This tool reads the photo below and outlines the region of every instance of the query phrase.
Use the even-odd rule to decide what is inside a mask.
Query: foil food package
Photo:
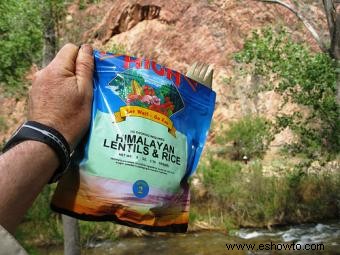
[[[214,108],[216,95],[211,89],[175,71],[162,66],[150,60],[95,51],[94,89],[91,122],[88,136],[82,150],[82,154],[78,168],[67,171],[58,184],[51,203],[51,209],[83,220],[104,221],[112,221],[125,225],[151,231],[186,232],[188,224],[190,197],[188,179],[196,169],[210,126]]]

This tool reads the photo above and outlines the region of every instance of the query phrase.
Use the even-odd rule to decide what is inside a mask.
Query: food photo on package
[[[67,171],[58,184],[51,203],[51,208],[56,211],[82,220],[99,221],[113,221],[117,223],[150,231],[171,232],[186,232],[188,226],[190,198],[188,179],[194,172],[198,164],[211,122],[215,104],[216,94],[212,89],[176,71],[169,69],[150,60],[103,52],[94,51],[95,67],[93,82],[94,89],[91,122],[87,138],[82,147],[82,153],[77,170]]]

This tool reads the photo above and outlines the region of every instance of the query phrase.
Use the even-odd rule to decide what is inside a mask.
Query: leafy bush
[[[221,144],[232,142],[233,146],[230,152],[232,159],[240,160],[245,156],[252,158],[261,157],[267,149],[268,144],[271,139],[271,132],[270,123],[265,119],[261,117],[249,115],[235,122],[231,123],[230,128],[217,138],[217,142]]]
[[[282,193],[284,187],[281,180],[276,180],[270,177],[264,177],[262,173],[262,167],[260,163],[255,161],[251,163],[249,174],[241,170],[241,164],[216,159],[212,159],[210,167],[203,167],[204,183],[208,190],[209,194],[223,206],[225,211],[229,214],[233,221],[242,224],[252,222],[257,224],[267,222],[275,218],[281,209],[283,198],[285,193]]]
[[[339,120],[340,116],[339,107],[336,102],[336,63],[326,53],[314,53],[309,50],[307,46],[294,42],[283,30],[277,33],[270,29],[266,29],[260,32],[253,32],[252,37],[245,42],[243,50],[235,55],[235,59],[241,63],[251,64],[253,74],[265,77],[271,77],[280,81],[276,89],[279,93],[283,94],[285,98],[285,103],[291,101],[310,108],[312,112],[307,119],[303,119],[300,114],[292,113],[292,115],[277,116],[282,120],[278,120],[279,124],[288,126],[299,135],[301,140],[295,151],[310,153],[312,151],[327,151],[334,154],[340,150],[340,124]],[[262,88],[266,89],[266,84],[261,84]]]
[[[26,71],[33,62],[40,61],[41,57],[43,41],[41,25],[40,14],[35,1],[25,0],[18,1],[16,0],[8,0],[6,1],[0,1],[0,11],[1,15],[0,20],[0,85],[2,86],[6,85],[5,89],[12,90],[16,88],[20,85],[22,86],[22,78]]]
[[[330,219],[335,217],[339,217],[340,201],[340,174],[336,173],[306,174],[297,169],[291,172],[286,173],[281,176],[272,176],[264,175],[261,163],[258,161],[252,161],[241,169],[241,164],[211,157],[208,163],[201,164],[199,170],[203,175],[203,184],[207,190],[209,199],[206,200],[208,204],[208,208],[217,208],[215,213],[220,214],[223,210],[226,219],[227,218],[238,225],[249,225],[264,226],[272,224],[282,224],[302,222],[308,222],[323,219]]]
[[[204,182],[208,188],[211,194],[217,194],[221,201],[229,197],[230,193],[234,192],[235,187],[229,184],[233,183],[237,183],[238,176],[241,170],[241,164],[233,162],[228,162],[224,160],[215,159],[211,159],[210,164],[202,165],[200,171],[203,171]]]

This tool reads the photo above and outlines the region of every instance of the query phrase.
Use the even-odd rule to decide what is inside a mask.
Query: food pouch
[[[149,60],[95,51],[94,53],[95,63],[92,117],[88,137],[83,149],[83,154],[77,171],[69,170],[59,182],[52,200],[51,206],[53,210],[84,220],[105,221],[114,221],[118,223],[151,231],[183,232],[187,230],[190,200],[188,179],[197,166],[210,125],[214,108],[216,94],[209,88],[175,71]]]

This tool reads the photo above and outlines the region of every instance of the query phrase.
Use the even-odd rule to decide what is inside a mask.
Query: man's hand
[[[93,50],[90,45],[83,45],[80,49],[76,46],[72,44],[66,44],[58,53],[51,63],[45,68],[36,73],[33,82],[32,88],[30,92],[29,109],[29,120],[36,121],[51,127],[59,131],[69,143],[71,150],[74,149],[79,141],[86,132],[90,121],[92,95],[93,91],[92,84],[92,78],[94,62],[92,54]]]
[[[36,74],[30,93],[29,120],[37,121],[54,128],[64,135],[73,150],[89,126],[92,96],[92,76],[94,63],[91,46],[85,45],[79,49],[74,45],[67,43],[59,52],[53,61],[45,68]],[[47,145],[43,143],[35,141],[24,141],[0,156],[0,224],[13,234],[16,227],[36,197],[51,177],[53,173],[58,166],[58,158],[54,151]]]

